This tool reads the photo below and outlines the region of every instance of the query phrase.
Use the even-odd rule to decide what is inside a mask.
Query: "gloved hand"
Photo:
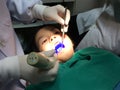
[[[39,54],[45,55],[48,59],[52,61],[55,60],[56,60],[55,65],[54,67],[49,70],[44,70],[34,67],[30,65],[29,66],[26,60],[27,56],[27,55],[23,57],[24,56],[19,56],[18,59],[19,57],[20,67],[21,78],[26,80],[30,82],[31,83],[38,83],[46,81],[53,81],[55,78],[56,77],[59,64],[55,57],[53,57],[53,52],[51,51],[48,51],[39,53]]]
[[[63,25],[65,24],[68,25],[70,18],[70,12],[67,8],[67,14],[66,12],[67,16],[65,21],[64,22],[65,14],[65,8],[63,6],[59,5],[51,6],[53,7],[47,6],[36,4],[36,6],[35,4],[31,10],[33,17],[36,18],[48,21],[55,21],[60,24]]]

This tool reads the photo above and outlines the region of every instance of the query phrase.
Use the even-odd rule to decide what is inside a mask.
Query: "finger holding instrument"
[[[62,38],[62,42],[63,44],[64,36],[65,32],[67,32],[68,26],[66,23],[67,13],[67,8],[65,8],[65,15],[64,20],[64,24],[65,25],[61,26]]]

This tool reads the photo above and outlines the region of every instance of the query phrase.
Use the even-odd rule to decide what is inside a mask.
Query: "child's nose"
[[[56,39],[56,36],[51,36],[50,41],[54,41],[52,40]]]

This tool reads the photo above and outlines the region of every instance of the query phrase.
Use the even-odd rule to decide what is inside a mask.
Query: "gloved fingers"
[[[69,24],[68,26],[70,19],[70,12],[67,8],[65,19],[64,24],[64,32],[68,32],[68,28]]]
[[[59,63],[60,62],[56,61],[54,67],[48,70],[46,70],[40,71],[41,76],[43,75],[43,81],[53,81],[56,77],[59,67]],[[44,79],[44,77],[45,77],[45,78]],[[40,77],[40,78],[41,78],[41,77]]]
[[[38,54],[41,54],[48,60],[52,63],[53,66],[57,60],[57,57],[55,55],[55,50],[48,50],[50,51],[45,51]]]
[[[57,6],[47,7],[45,8],[44,12],[43,16],[44,14],[44,20],[50,20],[55,21],[60,24],[63,25],[65,24],[68,25],[70,18],[70,12],[67,8],[67,11],[65,15],[65,8],[61,5],[55,5]],[[65,19],[66,16],[66,21]],[[48,14],[48,12],[49,12],[49,13]]]
[[[39,83],[47,81],[53,81],[56,77],[59,66],[59,62],[57,61],[55,61],[55,63],[53,67],[51,69],[45,70],[40,69],[35,67],[28,64],[26,60],[27,59],[27,55],[23,55],[25,56],[18,56],[19,63],[20,69],[20,78],[24,79],[28,81],[29,81],[29,82],[34,84],[35,83]],[[50,58],[50,60],[53,60],[55,58]]]
[[[55,50],[53,48],[52,50],[40,52],[40,54],[44,55],[48,57],[53,57],[55,53]]]
[[[64,25],[64,20],[61,16],[56,13],[53,18],[53,20],[62,25]]]
[[[64,25],[65,24],[65,25],[68,25],[70,19],[70,12],[67,8],[67,11],[65,11],[66,8],[63,7],[62,5],[56,5],[57,11],[61,19],[63,19],[60,21],[59,17],[58,20],[61,22],[61,25]],[[64,20],[62,21],[62,20]],[[64,21],[64,22],[63,22]]]
[[[68,24],[67,26],[65,25],[61,27],[61,32],[64,32],[62,31],[67,32],[68,30]]]
[[[56,10],[64,14],[65,10],[65,8],[61,5],[56,5],[55,7],[58,9]]]
[[[49,75],[53,74],[53,76],[57,75],[57,72],[59,68],[59,61],[56,61],[54,67],[47,72],[48,76]]]
[[[64,24],[67,25],[69,24],[70,18],[70,12],[67,8],[65,20]]]
[[[51,14],[50,12],[48,16],[44,15],[44,20],[50,21],[54,21],[62,25],[64,25],[64,20],[61,15],[58,15],[57,11],[53,10],[55,11],[52,11]]]
[[[44,70],[38,69],[35,73],[34,71],[34,76],[35,78],[32,78],[31,83],[33,83],[34,84],[43,82],[48,81],[53,81],[56,77],[59,67],[59,63],[60,62],[56,61],[54,67],[48,70]],[[37,77],[38,78],[36,78],[36,77]]]
[[[56,7],[57,6],[52,6],[54,7],[46,7],[43,13],[43,16],[44,20],[49,21],[54,21],[61,24],[64,24],[64,21],[62,17],[64,16],[60,16],[63,14],[60,14],[60,11],[59,13]],[[49,12],[49,13],[48,14],[48,12]]]
[[[55,63],[57,61],[57,57],[49,57],[50,62]]]

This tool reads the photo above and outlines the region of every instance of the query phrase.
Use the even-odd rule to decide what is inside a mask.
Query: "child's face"
[[[47,51],[53,49],[55,49],[55,47],[58,43],[62,42],[62,33],[56,28],[42,28],[41,31],[40,29],[36,35],[35,39],[37,46],[40,51]],[[72,40],[71,42],[70,38],[66,35],[65,35],[63,43],[65,46],[57,55],[57,59],[61,61],[62,62],[66,61],[70,58],[71,58],[74,52]]]

